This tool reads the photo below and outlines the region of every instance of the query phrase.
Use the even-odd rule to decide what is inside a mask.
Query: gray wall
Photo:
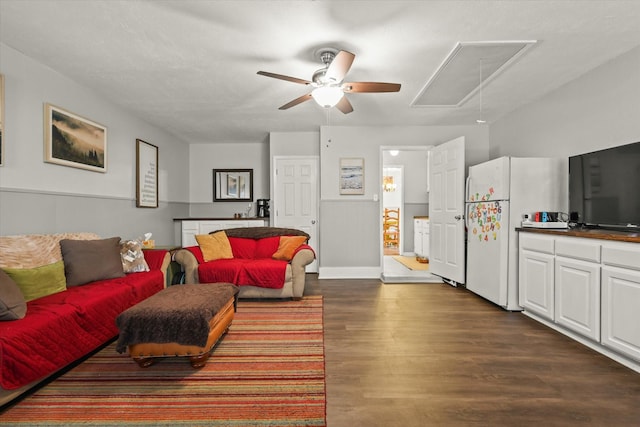
[[[472,125],[468,126],[359,127],[339,127],[323,126],[320,131],[321,187],[320,214],[321,219],[320,238],[320,277],[380,277],[380,211],[381,172],[380,149],[396,146],[435,146],[461,136],[466,136],[466,166],[472,165],[489,159],[489,132],[487,126]],[[361,157],[365,159],[365,195],[340,195],[338,182],[339,170],[339,160],[343,157]],[[404,234],[405,241],[412,240],[412,234]],[[374,196],[378,196],[378,201],[374,201]]]
[[[633,142],[640,141],[640,46],[591,71],[535,102],[517,110],[491,125],[490,130],[491,158],[499,157],[503,155],[528,156],[564,157]]]
[[[136,237],[150,231],[159,246],[175,244],[175,234],[172,218],[188,215],[189,189],[188,174],[184,173],[189,167],[188,146],[185,142],[136,118],[105,100],[105,97],[82,86],[0,43],[0,71],[5,77],[5,101],[4,166],[0,167],[0,235],[77,231],[90,231],[106,236]],[[102,173],[43,162],[44,103],[50,103],[104,125],[107,129],[107,173]],[[159,147],[159,209],[135,208],[136,141],[139,138]]]
[[[190,217],[232,217],[234,213],[242,213],[247,211],[249,202],[213,202],[213,169],[253,169],[253,192],[254,200],[251,204],[250,216],[256,215],[256,199],[269,198],[269,144],[265,141],[257,141],[253,142],[217,142],[213,144],[190,144],[189,178],[190,184],[189,195],[191,203]]]

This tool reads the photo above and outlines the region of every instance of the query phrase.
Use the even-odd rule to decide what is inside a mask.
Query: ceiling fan
[[[368,93],[399,92],[401,85],[396,83],[370,82],[343,82],[355,58],[354,54],[345,50],[338,51],[332,48],[323,48],[318,51],[318,55],[325,67],[314,72],[311,81],[259,70],[257,74],[313,87],[312,91],[289,102],[278,108],[282,111],[314,98],[320,106],[328,108],[335,106],[343,113],[347,114],[353,111],[352,105],[344,95],[348,93]]]

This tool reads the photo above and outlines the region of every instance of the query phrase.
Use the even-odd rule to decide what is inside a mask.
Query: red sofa
[[[165,273],[171,258],[166,250],[144,250],[143,255],[149,270],[124,274],[120,277],[94,281],[76,286],[68,286],[65,290],[31,300],[26,302],[26,315],[18,320],[0,321],[0,405],[5,404],[39,383],[47,377],[104,345],[119,334],[114,320],[120,313],[163,289],[166,283]],[[15,263],[16,255],[34,246],[39,246],[43,240],[48,244],[63,239],[89,240],[99,237],[86,233],[73,234],[0,237],[0,267],[5,272],[12,272],[10,263]],[[38,244],[32,244],[37,239]]]
[[[232,283],[240,287],[239,298],[302,298],[305,284],[305,267],[315,259],[315,253],[307,243],[309,235],[299,230],[286,228],[270,227],[247,227],[222,230],[226,235],[231,249],[230,256],[220,259],[206,260],[201,246],[186,247],[175,252],[173,256],[175,261],[180,263],[185,274],[185,283],[212,283],[221,282]],[[283,250],[285,239],[298,238],[292,246],[287,250]]]

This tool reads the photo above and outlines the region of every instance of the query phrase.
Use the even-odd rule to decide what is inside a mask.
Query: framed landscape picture
[[[364,195],[364,158],[341,158],[340,161],[339,177],[340,195]]]
[[[45,104],[44,110],[45,118],[45,162],[105,173],[107,169],[107,129],[102,125],[56,106],[49,104]]]

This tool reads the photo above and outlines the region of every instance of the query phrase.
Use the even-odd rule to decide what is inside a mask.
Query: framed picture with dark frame
[[[228,202],[245,201],[253,201],[253,169],[213,169],[213,202],[224,201]]]
[[[44,108],[45,122],[45,162],[105,173],[107,169],[107,128],[98,123],[45,102]]]
[[[4,155],[5,135],[4,128],[5,130],[4,109],[5,111],[4,100],[4,76],[0,73],[0,166],[4,166]]]
[[[136,143],[136,206],[143,208],[158,208],[158,147],[137,138]]]

